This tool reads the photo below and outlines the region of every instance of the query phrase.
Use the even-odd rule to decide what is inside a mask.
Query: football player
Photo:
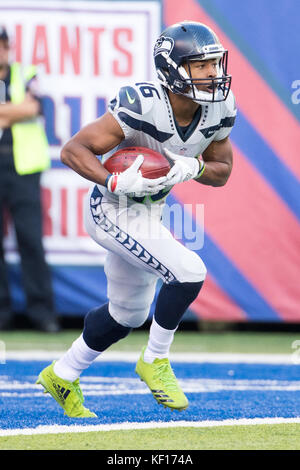
[[[181,410],[187,408],[188,400],[178,383],[167,356],[176,330],[186,310],[199,294],[206,275],[206,268],[200,257],[175,239],[160,221],[167,194],[175,184],[193,179],[202,185],[223,186],[229,178],[232,167],[232,148],[228,137],[235,121],[236,111],[234,97],[230,89],[231,77],[227,72],[227,53],[211,28],[197,22],[185,21],[169,27],[159,36],[154,48],[154,59],[158,80],[154,82],[141,82],[122,87],[109,105],[108,111],[100,118],[80,130],[62,149],[61,158],[66,165],[93,183],[87,201],[85,220],[87,231],[96,242],[107,250],[106,268],[108,303],[87,313],[82,334],[62,357],[41,372],[38,380],[71,417],[92,417],[96,415],[84,406],[78,377],[103,351],[146,321],[155,292],[157,280],[162,279],[163,283],[158,296],[149,335],[148,344],[144,347],[135,369],[140,378],[147,384],[157,402],[173,409]],[[166,155],[173,165],[167,176],[155,179],[144,178],[139,170],[144,158],[141,154],[123,174],[110,175],[102,163],[119,148],[133,146],[147,147]],[[101,163],[97,155],[104,155]],[[149,235],[149,225],[153,230]]]

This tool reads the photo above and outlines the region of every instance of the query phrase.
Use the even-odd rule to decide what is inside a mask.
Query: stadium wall
[[[151,2],[99,2],[32,2],[24,1],[0,2],[1,20],[15,39],[14,58],[24,63],[38,64],[41,90],[44,98],[45,124],[51,151],[52,167],[43,177],[44,223],[44,241],[52,271],[57,309],[63,315],[84,315],[88,309],[106,300],[106,285],[103,267],[105,252],[88,238],[82,222],[83,201],[90,184],[64,167],[59,160],[60,148],[81,126],[104,113],[108,101],[123,83],[154,79],[155,73],[152,63],[152,47],[161,28],[184,19],[200,21],[212,27],[229,53],[229,70],[233,77],[232,88],[237,100],[238,116],[231,138],[234,154],[233,174],[226,186],[221,188],[204,187],[196,183],[185,183],[174,188],[168,199],[168,206],[180,205],[184,210],[184,222],[194,228],[188,234],[184,230],[177,237],[184,243],[191,243],[190,235],[203,234],[203,244],[195,248],[208,267],[208,276],[200,295],[192,305],[189,317],[213,321],[256,322],[300,322],[299,258],[300,254],[300,159],[300,80],[297,56],[300,44],[297,21],[298,0],[277,0],[270,5],[269,0],[253,0],[249,2],[213,0],[165,0]],[[5,243],[15,309],[22,310],[25,305],[13,230],[8,221]],[[203,209],[200,217],[197,209],[200,204]]]

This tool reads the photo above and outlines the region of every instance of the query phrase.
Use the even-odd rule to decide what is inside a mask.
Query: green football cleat
[[[135,371],[139,376],[148,386],[153,396],[159,404],[161,404],[172,409],[183,410],[188,407],[188,400],[181,389],[174,374],[169,361],[167,358],[161,359],[156,358],[151,364],[144,362],[143,358],[144,356],[145,346],[137,363]]]
[[[45,393],[50,393],[51,395],[64,410],[64,414],[73,418],[88,418],[97,417],[97,415],[86,408],[83,405],[84,398],[79,383],[79,378],[73,382],[61,379],[55,374],[53,368],[55,363],[54,361],[51,365],[42,370],[36,383],[42,385],[45,389]]]

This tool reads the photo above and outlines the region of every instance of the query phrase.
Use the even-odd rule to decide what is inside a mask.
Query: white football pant
[[[173,281],[183,282],[200,282],[204,280],[206,275],[206,269],[202,260],[195,252],[191,251],[173,237],[171,232],[161,224],[162,207],[159,203],[149,206],[129,200],[125,197],[120,199],[113,196],[100,186],[95,185],[89,192],[85,204],[85,228],[92,239],[108,251],[104,268],[107,278],[107,294],[109,301],[109,311],[112,317],[119,323],[124,326],[136,328],[142,325],[148,317],[150,308],[154,298],[157,280],[161,278],[166,284]]]

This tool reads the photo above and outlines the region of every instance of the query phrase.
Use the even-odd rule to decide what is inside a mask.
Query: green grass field
[[[278,424],[271,425],[227,426],[207,428],[191,428],[161,429],[114,431],[79,433],[52,434],[29,436],[13,436],[0,438],[0,450],[110,450],[300,450],[300,424]]]
[[[239,332],[222,331],[217,332],[178,331],[175,335],[171,350],[172,352],[225,353],[293,354],[292,343],[296,340],[300,340],[300,333]],[[0,340],[4,341],[7,351],[14,350],[34,350],[63,351],[68,348],[71,344],[79,335],[82,332],[78,330],[66,330],[59,333],[51,334],[35,332],[30,330],[19,330],[11,332],[0,332]],[[144,330],[135,330],[127,337],[111,347],[109,351],[140,351],[147,341],[148,333]]]
[[[173,428],[94,432],[0,437],[0,450],[7,450],[105,450],[201,450],[300,450],[300,424],[264,424],[262,425],[236,426],[224,426],[205,428]],[[292,344],[295,340],[300,339],[300,333],[267,333],[222,331],[218,332],[188,332],[180,331],[176,333],[171,352],[249,353],[272,354],[293,354]],[[76,330],[66,330],[58,334],[42,334],[28,330],[24,331],[4,332],[0,333],[0,340],[4,342],[7,351],[33,350],[64,351],[81,332]],[[110,351],[139,351],[147,340],[147,331],[137,330],[113,347]]]

